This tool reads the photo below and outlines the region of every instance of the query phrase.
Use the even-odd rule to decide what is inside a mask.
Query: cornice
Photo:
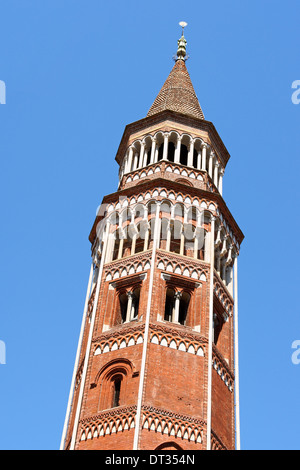
[[[190,196],[208,197],[213,201],[217,203],[234,232],[240,246],[244,238],[244,235],[231,213],[221,195],[217,193],[198,188],[192,187],[181,182],[176,182],[163,178],[161,176],[155,179],[142,182],[138,185],[139,192],[142,192],[144,187],[148,189],[160,187],[175,191],[182,192]],[[108,203],[113,201],[120,197],[131,196],[137,193],[137,186],[122,189],[103,197],[102,204]],[[88,238],[92,244],[94,240],[96,227],[98,223],[102,218],[102,216],[96,216],[91,232]]]

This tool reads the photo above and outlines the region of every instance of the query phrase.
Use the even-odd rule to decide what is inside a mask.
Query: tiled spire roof
[[[185,114],[199,119],[204,119],[204,115],[193,87],[185,62],[185,58],[178,58],[175,63],[168,77],[152,105],[147,115],[147,116],[151,116],[165,110],[170,110]]]

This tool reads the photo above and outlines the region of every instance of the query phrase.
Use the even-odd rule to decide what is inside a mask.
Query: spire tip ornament
[[[184,28],[189,24],[183,21],[180,22],[179,23],[179,24],[182,28],[182,36],[184,36]]]
[[[183,21],[179,22],[179,24],[182,28],[182,35],[178,42],[177,56],[176,60],[182,59],[180,60],[187,60],[186,47],[187,42],[184,36],[184,29],[187,25],[187,23]]]

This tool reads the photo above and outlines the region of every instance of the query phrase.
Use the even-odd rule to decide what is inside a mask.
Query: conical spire
[[[182,28],[182,35],[178,42],[177,58],[173,67],[168,77],[156,98],[147,115],[147,116],[151,116],[165,110],[170,110],[185,114],[200,119],[204,119],[204,115],[195,92],[185,63],[186,57],[186,41]],[[180,26],[187,24],[182,22]]]

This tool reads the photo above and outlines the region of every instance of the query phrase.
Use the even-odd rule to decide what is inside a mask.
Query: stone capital
[[[174,298],[180,300],[180,299],[182,296],[182,292],[178,291],[176,291],[174,295]]]

